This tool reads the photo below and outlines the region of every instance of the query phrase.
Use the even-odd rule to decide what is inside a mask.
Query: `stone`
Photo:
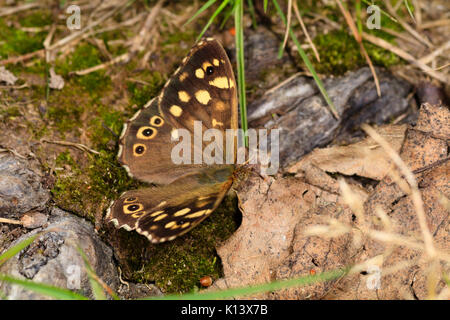
[[[41,183],[41,177],[29,168],[27,161],[21,159],[8,153],[0,153],[0,217],[7,218],[19,218],[22,214],[31,210],[43,210],[50,197],[49,191],[44,188]]]
[[[49,217],[48,226],[44,229],[36,229],[22,236],[12,243],[10,247],[39,232],[45,232],[29,246],[3,264],[0,268],[0,272],[17,278],[32,280],[36,282],[44,283],[61,288],[72,289],[85,296],[93,298],[91,288],[82,257],[77,250],[78,245],[86,255],[94,271],[115,293],[120,285],[116,267],[114,263],[112,250],[102,242],[91,224],[83,219],[72,215],[58,208],[53,208]],[[46,299],[50,298],[15,285],[4,282],[0,285],[0,291],[9,299],[22,299],[27,300]]]

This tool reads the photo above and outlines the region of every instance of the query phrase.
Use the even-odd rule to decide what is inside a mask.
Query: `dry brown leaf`
[[[225,277],[215,282],[212,288],[225,288],[267,282],[273,278],[272,272],[289,254],[295,226],[309,209],[318,205],[316,199],[320,198],[322,202],[336,202],[337,196],[307,184],[294,177],[283,179],[272,179],[264,180],[257,176],[252,176],[246,181],[245,185],[241,185],[238,194],[240,206],[243,213],[242,224],[233,236],[224,243],[217,251],[222,260]]]
[[[431,265],[424,255],[422,249],[392,240],[376,240],[363,230],[386,230],[376,211],[383,208],[389,223],[389,232],[420,244],[422,240],[421,231],[413,203],[409,195],[387,176],[382,179],[367,198],[365,188],[354,183],[350,188],[358,194],[364,203],[364,214],[362,218],[352,212],[339,195],[339,186],[337,181],[320,169],[320,164],[305,161],[302,167],[303,173],[298,177],[279,178],[266,181],[256,176],[251,177],[238,190],[243,219],[239,230],[217,250],[224,267],[224,277],[216,282],[210,289],[237,287],[307,275],[358,264],[359,271],[336,280],[298,288],[291,288],[260,295],[256,297],[274,299],[392,299],[429,298],[434,289],[438,294],[446,285],[439,277],[443,273],[450,274],[450,266],[444,262]],[[450,185],[449,181],[450,163],[446,161],[449,136],[446,132],[444,119],[448,119],[449,109],[440,107],[426,106],[421,109],[421,114],[416,128],[409,128],[406,132],[406,139],[400,149],[399,142],[405,131],[404,127],[383,127],[384,136],[400,136],[392,141],[404,161],[415,170],[424,205],[428,226],[433,235],[434,245],[439,252],[448,252],[450,240],[449,213],[445,208],[441,197],[450,197]],[[311,227],[333,225],[337,228],[323,236],[311,235]],[[380,287],[373,287],[373,267],[380,272]],[[353,174],[366,174],[367,169],[361,170],[356,165],[352,169]],[[359,144],[367,148],[367,139]],[[378,178],[385,174],[377,173]]]
[[[359,142],[346,146],[335,146],[328,148],[320,149],[316,149],[296,164],[289,168],[288,172],[293,173],[300,171],[305,171],[304,168],[309,168],[308,164],[315,166],[326,172],[335,173],[337,172],[346,175],[356,175],[377,180],[381,180],[391,168],[391,162],[381,147],[372,139],[372,138],[369,137]],[[404,139],[406,129],[406,125],[387,125],[377,129],[378,133],[389,142],[394,149],[399,152]]]
[[[8,85],[14,85],[18,78],[13,75],[10,71],[6,70],[4,66],[0,66],[0,83],[3,82],[4,82]]]

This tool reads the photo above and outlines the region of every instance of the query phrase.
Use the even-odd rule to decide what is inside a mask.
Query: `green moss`
[[[69,85],[67,83],[61,91],[52,91],[48,100],[47,117],[51,120],[61,134],[63,134],[74,129],[82,126],[81,116],[88,106],[86,105],[88,100],[84,91],[77,85]]]
[[[116,163],[116,152],[107,152],[103,151],[98,155],[86,155],[84,161],[75,160],[68,150],[59,154],[56,160],[56,167],[59,169],[55,171],[56,181],[52,190],[53,198],[56,204],[64,209],[95,222],[96,216],[98,216],[98,210],[102,208],[113,199],[117,198],[120,193],[126,190],[137,188],[139,183],[129,178],[125,170]]]
[[[1,109],[0,110],[0,120],[5,121],[11,120],[19,116],[21,116],[21,113],[18,107],[16,106],[8,106]]]
[[[68,78],[69,73],[71,72],[83,70],[101,64],[102,62],[98,49],[91,45],[87,44],[81,44],[76,49],[68,61],[58,61],[56,65],[55,72]],[[93,98],[99,97],[102,93],[110,84],[110,78],[106,74],[105,70],[99,70],[83,76],[74,76],[73,79],[74,83],[81,85],[83,89],[90,93]]]
[[[146,283],[153,282],[164,291],[168,293],[182,293],[199,290],[200,288],[199,279],[205,276],[211,276],[214,280],[223,276],[222,266],[214,248],[231,236],[237,228],[239,223],[236,197],[231,195],[224,199],[223,203],[219,207],[211,216],[185,235],[173,241],[156,245],[149,245],[147,239],[133,232],[122,232],[134,245],[134,250],[127,262],[133,269],[129,278],[133,281]],[[147,247],[146,258],[140,259],[141,247]],[[139,241],[144,241],[142,245],[135,247]]]
[[[43,42],[46,36],[46,32],[33,33],[33,34],[17,29],[8,26],[4,20],[0,19],[0,58],[2,59],[12,55],[21,55],[35,51],[43,48]]]
[[[143,106],[152,98],[158,94],[161,90],[164,84],[164,80],[162,76],[159,72],[151,72],[145,71],[138,77],[147,84],[136,83],[136,82],[127,81],[127,87],[130,94],[130,103],[135,104],[139,107]]]
[[[46,10],[34,10],[29,14],[21,18],[19,22],[24,27],[42,27],[47,25],[51,25],[53,21],[52,20],[51,12]]]
[[[366,61],[362,55],[361,55],[359,46],[355,39],[345,31],[340,30],[338,31],[333,31],[327,34],[318,36],[313,40],[319,52],[321,59],[320,63],[313,59],[311,59],[317,72],[322,73],[338,75],[342,74],[349,70],[353,70],[366,65]],[[399,63],[400,59],[395,55],[388,51],[366,42],[363,43],[373,63],[376,65],[387,67]]]

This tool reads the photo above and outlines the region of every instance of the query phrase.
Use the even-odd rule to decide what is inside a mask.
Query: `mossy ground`
[[[49,65],[41,58],[35,58],[32,62],[5,66],[20,79],[19,84],[29,75],[40,78],[42,83],[31,83],[28,89],[9,94],[16,99],[25,100],[33,108],[31,118],[24,108],[11,104],[0,110],[0,124],[14,128],[20,125],[29,135],[29,140],[38,145],[33,150],[49,175],[53,176],[52,193],[55,204],[95,223],[100,235],[115,248],[115,254],[127,280],[141,282],[154,282],[166,292],[185,292],[198,289],[200,277],[207,275],[217,278],[221,276],[222,270],[214,248],[231,235],[239,225],[236,198],[228,196],[214,214],[189,233],[174,241],[158,245],[151,245],[147,239],[134,232],[119,231],[103,223],[102,217],[111,200],[115,199],[124,191],[140,187],[141,183],[129,178],[125,171],[116,160],[117,148],[117,138],[125,121],[151,98],[157,94],[195,40],[198,30],[191,29],[166,34],[158,52],[159,60],[158,67],[151,71],[138,68],[139,55],[127,64],[115,66],[83,76],[75,76],[73,72],[97,65],[107,60],[99,48],[87,41],[80,41],[69,55],[57,58],[53,65],[56,73],[64,76],[65,86],[61,91],[48,89],[47,80]],[[11,24],[18,19],[14,17],[0,18],[0,59],[26,54],[43,48],[42,44],[52,21],[50,11],[44,9],[20,14],[20,25]],[[360,57],[358,46],[342,30],[316,38],[323,62],[316,66],[319,72],[328,73],[343,72],[365,63]],[[108,41],[112,39],[127,40],[130,36],[127,30],[98,34],[110,53],[115,56],[126,51],[123,46],[108,47]],[[99,152],[95,154],[60,145],[43,143],[41,139],[56,141],[62,140],[82,143]],[[368,48],[369,54],[386,66],[399,61],[376,48]],[[20,29],[20,27],[42,27],[42,31],[31,33]],[[181,51],[179,47],[181,41],[187,45]],[[3,102],[12,100],[2,95]]]
[[[39,144],[35,151],[46,171],[54,177],[51,190],[52,198],[56,205],[93,222],[106,242],[113,244],[119,240],[116,256],[127,280],[146,283],[155,283],[167,292],[188,292],[199,287],[199,279],[206,274],[218,279],[222,274],[221,264],[215,252],[215,246],[230,236],[237,228],[237,211],[236,198],[228,197],[214,214],[190,233],[172,242],[160,245],[151,245],[146,238],[134,232],[119,231],[102,223],[102,217],[111,200],[116,199],[123,191],[139,188],[142,184],[130,178],[117,161],[117,137],[120,133],[124,122],[151,98],[158,94],[165,82],[187,52],[190,46],[181,52],[177,46],[181,40],[191,44],[195,41],[195,32],[191,30],[167,35],[161,56],[172,57],[158,71],[139,70],[137,61],[142,55],[124,65],[94,72],[84,76],[74,76],[73,72],[100,64],[107,59],[97,47],[86,41],[81,41],[70,54],[62,58],[57,58],[53,65],[55,72],[64,77],[65,85],[62,90],[50,90],[47,85],[48,66],[43,59],[36,59],[30,64],[6,65],[19,79],[29,75],[41,77],[42,81],[37,84],[32,84],[25,97],[39,113],[39,121],[31,123],[25,121],[30,138],[35,140],[68,141],[81,143],[99,152],[95,154],[55,144]],[[0,45],[0,59],[26,54],[43,48],[42,44],[48,31],[33,33],[20,30],[21,27],[45,27],[51,24],[50,11],[40,10],[22,16],[20,26],[10,28],[13,18],[0,19]],[[13,105],[0,109],[0,119],[2,123],[11,127],[27,119],[24,109]],[[123,38],[126,33],[117,31],[100,34],[100,38],[107,44],[109,39]],[[113,56],[124,52],[123,47],[107,47]],[[112,75],[119,73],[122,77],[113,79]],[[147,254],[141,254],[144,247]]]

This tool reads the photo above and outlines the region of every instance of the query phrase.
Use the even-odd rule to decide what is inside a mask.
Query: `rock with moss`
[[[49,192],[41,185],[41,177],[36,173],[30,169],[27,162],[15,156],[8,153],[0,153],[0,217],[6,218],[19,218],[22,214],[31,210],[43,210],[50,197]]]
[[[119,284],[119,279],[113,259],[112,250],[101,241],[91,224],[60,209],[54,207],[50,215],[48,226],[44,229],[36,229],[22,236],[12,243],[10,247],[14,246],[39,232],[45,232],[30,245],[1,266],[0,273],[21,279],[27,279],[39,283],[43,283],[53,286],[73,290],[85,296],[93,298],[92,290],[83,259],[78,250],[79,247],[85,254],[90,265],[97,276],[113,290],[117,291]],[[9,299],[22,299],[26,300],[43,299],[49,299],[49,297],[27,290],[23,287],[3,282],[0,286],[0,291]]]

